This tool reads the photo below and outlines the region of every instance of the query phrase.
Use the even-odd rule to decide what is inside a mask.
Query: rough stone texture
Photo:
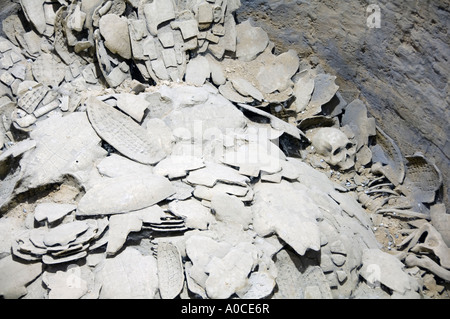
[[[21,4],[8,1],[1,1],[0,4],[0,21],[2,21],[8,17],[8,16],[18,13],[16,12],[20,9],[20,5]],[[0,23],[0,36],[5,36],[2,25]]]
[[[142,256],[140,252],[133,248],[128,247],[115,258],[106,259],[103,266],[98,271],[96,275],[102,284],[100,298],[111,299],[150,299],[154,298],[158,286],[157,267],[157,260],[152,256]],[[129,269],[125,273],[123,269]]]
[[[105,151],[98,145],[100,141],[90,124],[86,115],[82,113],[77,112],[64,117],[55,116],[54,118],[49,118],[39,124],[31,134],[32,138],[36,141],[36,147],[32,152],[28,152],[21,160],[21,164],[24,173],[20,191],[24,191],[28,189],[44,185],[50,182],[58,182],[62,180],[64,176],[71,175],[81,182],[85,182],[87,178],[87,173],[95,160],[101,158],[105,155]],[[51,135],[55,132],[59,132],[57,136]]]
[[[0,290],[0,296],[6,299],[16,299],[26,294],[27,290],[25,287],[28,283],[35,279],[42,271],[42,265],[39,263],[33,263],[27,264],[16,262],[10,255],[0,259],[0,283],[1,281]]]
[[[349,102],[358,97],[366,102],[369,112],[386,133],[391,136],[400,147],[404,155],[411,155],[417,151],[423,152],[433,159],[444,175],[444,179],[448,178],[450,165],[450,148],[448,123],[449,119],[448,75],[449,67],[446,56],[450,49],[447,32],[450,1],[434,0],[420,3],[404,0],[395,2],[384,0],[377,1],[381,11],[381,28],[369,28],[366,23],[373,11],[367,12],[368,2],[360,0],[344,1],[243,0],[241,8],[237,12],[237,19],[239,23],[251,18],[254,26],[262,27],[276,46],[277,51],[283,52],[289,49],[297,50],[301,58],[308,58],[314,64],[319,63],[328,73],[337,75],[337,83],[344,98]],[[448,205],[449,189],[445,190]]]
[[[450,282],[450,251],[438,231],[448,231],[445,206],[436,205],[425,211],[443,180],[437,168],[419,155],[405,156],[367,113],[365,96],[352,94],[346,80],[362,87],[359,74],[346,79],[323,69],[320,59],[293,48],[284,53],[276,52],[263,28],[237,25],[232,14],[240,5],[241,0],[112,0],[58,1],[63,7],[51,0],[10,0],[22,3],[24,13],[7,17],[2,24],[9,40],[0,38],[0,153],[0,234],[0,297],[51,298],[290,298],[358,298],[370,296],[393,298],[449,298],[448,288],[439,278]],[[328,129],[341,133],[343,142],[329,147],[335,156],[351,154],[351,165],[337,171],[314,141],[318,131]],[[133,60],[112,52],[115,26],[106,29],[100,26],[109,15],[128,22]],[[272,0],[259,11],[305,5],[316,10],[308,16],[325,24],[341,6],[326,11],[319,2]],[[197,87],[182,82],[182,75],[197,75],[196,64],[201,56],[208,66]],[[199,33],[188,40],[171,22],[198,21]],[[31,6],[45,13],[45,35],[39,36],[39,13],[30,20]],[[43,204],[72,205],[66,211],[41,211]],[[334,54],[331,40],[314,40],[309,44],[319,52],[324,41]],[[51,61],[64,65],[67,73],[54,72]],[[46,267],[31,270],[30,261]],[[350,43],[357,32],[346,32]],[[338,30],[316,33],[325,37]],[[142,101],[130,101],[131,92]],[[330,142],[331,135],[326,134],[322,141]],[[341,18],[355,17],[344,12]],[[349,10],[360,8],[348,3]],[[385,183],[383,173],[393,184]]]
[[[131,46],[129,38],[128,27],[126,19],[120,18],[119,16],[111,14],[107,14],[101,18],[99,22],[100,30],[101,34],[105,39],[105,45],[112,53],[116,53],[126,59],[131,58]]]
[[[168,180],[161,176],[148,174],[138,174],[136,175],[128,175],[105,180],[97,184],[86,193],[80,201],[77,210],[77,215],[95,215],[124,213],[149,207],[176,193]],[[99,203],[103,203],[100,208]]]

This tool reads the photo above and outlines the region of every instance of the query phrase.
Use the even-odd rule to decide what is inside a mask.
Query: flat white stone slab
[[[128,235],[131,232],[136,232],[141,230],[142,226],[142,220],[138,216],[130,214],[118,214],[110,217],[109,222],[109,230],[108,243],[106,249],[107,255],[113,255],[117,253],[122,247],[125,243]]]
[[[242,186],[247,186],[247,182],[250,182],[249,178],[240,174],[235,170],[228,166],[216,163],[210,162],[206,162],[206,167],[195,171],[190,172],[189,176],[186,179],[189,183],[198,185],[202,185],[212,187],[219,181],[225,182]]]
[[[87,191],[78,204],[77,215],[83,216],[96,215],[108,215],[124,213],[149,207],[165,199],[175,193],[175,190],[169,181],[164,177],[157,175],[141,174],[139,175],[130,175],[109,179],[102,183],[96,185]]]
[[[190,199],[183,201],[174,201],[169,204],[169,209],[172,213],[185,219],[185,223],[187,228],[202,229],[207,229],[209,224],[215,221],[215,217],[211,214],[210,209],[202,205],[201,202],[196,199]]]
[[[129,175],[144,174],[152,174],[153,172],[152,166],[141,164],[124,157],[117,154],[112,154],[100,161],[97,165],[98,172],[103,176],[112,178]]]
[[[76,209],[78,206],[70,204],[46,203],[41,203],[36,206],[34,213],[35,220],[39,222],[46,220],[50,223],[52,223],[62,218],[68,214]]]
[[[236,57],[244,61],[251,61],[256,58],[259,54],[265,50],[269,43],[269,38],[266,32],[262,28],[258,27],[253,27],[248,19],[246,21],[236,25],[237,42],[236,43]]]
[[[42,273],[42,263],[23,263],[13,260],[12,255],[8,255],[0,260],[0,296],[2,296],[6,299],[15,299],[19,298],[27,293],[26,285],[32,281]]]
[[[156,165],[154,169],[154,173],[159,175],[166,176],[170,179],[172,179],[186,176],[188,173],[190,171],[202,168],[205,166],[204,162],[201,158],[193,156],[181,156],[173,155],[163,160]]]
[[[321,216],[321,212],[314,202],[309,196],[305,187],[294,187],[291,183],[283,181],[279,184],[263,183],[259,183],[254,187],[255,193],[255,201],[252,206],[254,230],[261,236],[265,236],[270,234],[275,233],[295,250],[300,255],[304,255],[307,249],[311,249],[316,251],[320,250],[320,231],[316,219]]]
[[[107,155],[106,151],[100,147],[100,139],[91,126],[85,113],[81,112],[76,112],[63,117],[53,116],[36,124],[37,126],[30,134],[31,138],[37,143],[35,149],[23,155],[21,162],[22,172],[22,182],[20,188],[21,191],[52,183],[61,182],[64,176],[68,175],[73,176],[82,183],[86,181],[95,161]]]
[[[74,221],[74,222],[63,224],[49,230],[44,236],[43,241],[46,246],[53,246],[58,245],[63,246],[75,240],[77,236],[84,232],[89,228],[89,224],[84,221]]]
[[[102,286],[99,297],[101,299],[154,299],[158,287],[157,260],[152,256],[143,256],[137,249],[128,246],[124,251],[112,258],[108,258],[104,260],[104,264],[95,271],[96,277]]]
[[[411,288],[411,285],[409,277],[407,273],[402,270],[406,267],[399,259],[394,256],[377,249],[369,249],[364,251],[362,259],[362,267],[359,273],[371,284],[381,283],[389,288],[402,294]]]

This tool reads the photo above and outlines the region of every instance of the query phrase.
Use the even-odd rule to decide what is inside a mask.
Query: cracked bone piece
[[[197,10],[197,18],[199,25],[200,29],[205,29],[209,27],[209,26],[213,21],[214,17],[213,16],[213,9],[212,5],[206,2],[203,2],[198,5]]]
[[[76,253],[61,257],[58,257],[47,254],[42,256],[42,262],[47,265],[51,265],[65,263],[72,261],[73,261],[84,258],[88,255],[86,250],[82,250],[82,251]]]
[[[50,3],[44,3],[44,11],[46,22],[46,24],[53,26],[54,26],[54,22],[56,17],[56,12],[55,12],[52,4]]]
[[[212,57],[209,55],[207,55],[207,60],[208,58],[211,74],[211,79],[214,84],[220,87],[222,85],[226,83],[226,78],[223,70],[221,65]]]
[[[174,136],[176,131],[183,132],[184,135],[189,134],[189,138],[196,140],[203,140],[214,137],[218,138],[220,134],[224,134],[233,130],[240,130],[246,126],[246,118],[231,102],[215,91],[211,91],[206,85],[202,87],[186,86],[182,86],[172,89],[165,87],[161,87],[161,93],[165,94],[173,101],[174,109],[164,120],[168,126],[172,129]]]
[[[22,23],[18,15],[16,14],[11,14],[3,19],[2,24],[2,28],[4,33],[8,39],[11,43],[12,44],[19,47],[19,43],[18,38],[22,44],[23,36],[22,36],[25,32]]]
[[[132,55],[135,60],[144,60],[146,59],[144,51],[143,43],[143,39],[149,35],[147,30],[145,21],[141,20],[137,20],[129,19],[128,22],[128,27],[130,35],[131,47],[132,51]]]
[[[409,267],[413,267],[417,266],[428,270],[437,276],[443,279],[443,280],[450,281],[450,271],[445,269],[435,262],[430,258],[426,256],[418,256],[414,254],[408,254],[405,260],[405,264]]]
[[[203,299],[207,299],[207,297],[203,287],[196,281],[198,280],[193,279],[191,273],[192,263],[188,261],[186,262],[185,263],[185,267],[186,286],[189,291],[197,295],[202,297]]]
[[[357,152],[356,156],[356,160],[360,165],[365,166],[369,164],[372,160],[372,153],[370,149],[367,145],[365,145]]]
[[[168,72],[169,72],[169,68],[173,67],[177,67],[177,63],[176,54],[174,48],[170,48],[166,49],[163,49],[162,52],[162,56],[164,63],[165,66]]]
[[[173,102],[169,97],[162,95],[158,92],[153,93],[145,95],[145,99],[152,105],[149,109],[148,117],[151,119],[156,118],[160,119],[164,117],[170,113],[173,109]]]
[[[450,269],[450,248],[446,244],[443,239],[441,234],[430,224],[426,223],[415,232],[413,237],[410,243],[407,248],[411,251],[418,254],[428,254],[431,252],[437,257],[439,258],[439,262],[441,266],[447,269]],[[424,240],[423,238],[424,234],[426,236]]]
[[[149,57],[150,60],[154,60],[158,58],[158,51],[157,51],[155,42],[155,38],[154,38],[150,36],[146,38],[148,39],[142,40],[142,46],[143,54]]]
[[[222,162],[233,167],[239,167],[239,171],[242,175],[246,175],[255,177],[258,176],[260,171],[270,174],[279,173],[282,169],[281,162],[285,158],[280,158],[281,151],[276,145],[268,143],[267,148],[262,142],[258,143],[253,142],[241,146],[235,151],[228,151],[224,152]]]
[[[166,125],[164,121],[159,118],[151,118],[146,122],[147,126],[147,133],[155,139],[159,139],[161,143],[162,148],[167,154],[171,154],[172,149],[175,139],[174,135],[172,134],[172,130]]]
[[[194,188],[186,183],[179,180],[174,180],[176,181],[172,181],[172,185],[174,186],[176,193],[173,195],[167,198],[167,200],[185,200],[192,197],[194,190]]]
[[[152,70],[153,70],[157,78],[158,78],[161,80],[169,80],[169,75],[167,71],[166,67],[162,58],[157,58],[159,59],[151,60],[151,62],[150,62]]]

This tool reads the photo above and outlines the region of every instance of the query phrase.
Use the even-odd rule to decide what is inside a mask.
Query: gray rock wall
[[[370,114],[377,119],[377,123],[398,143],[404,155],[410,155],[419,150],[438,165],[444,176],[444,184],[448,179],[450,167],[449,119],[450,121],[448,77],[450,66],[447,60],[450,49],[448,34],[450,0],[425,0],[417,1],[407,0],[389,1],[385,0],[373,1],[355,0],[343,1],[321,0],[242,0],[242,6],[237,13],[238,22],[251,18],[255,25],[262,27],[276,44],[276,48],[281,52],[287,49],[296,49],[302,57],[314,63],[320,63],[327,72],[338,76],[337,82],[343,95],[349,102],[357,97],[366,101]],[[367,11],[369,4],[377,4],[380,10],[380,28],[369,28],[367,22],[376,22],[376,11]],[[445,192],[448,206],[449,191],[446,186]]]
[[[17,14],[18,9],[19,11],[20,6],[18,3],[19,1],[14,2],[9,0],[4,0],[0,1],[0,22],[4,20],[7,17],[12,14]],[[3,30],[1,22],[0,25],[0,36],[5,36]]]

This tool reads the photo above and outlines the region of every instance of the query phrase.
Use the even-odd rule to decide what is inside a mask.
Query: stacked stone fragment
[[[2,21],[7,39],[0,39],[0,113],[2,117],[0,153],[0,207],[7,218],[1,218],[1,226],[10,227],[9,221],[26,216],[20,227],[4,234],[12,243],[0,252],[0,295],[6,297],[77,298],[307,298],[421,297],[424,273],[449,281],[448,217],[438,195],[443,182],[439,170],[421,154],[406,157],[406,166],[396,144],[378,127],[362,101],[345,102],[333,77],[301,60],[294,50],[277,55],[266,33],[248,21],[237,23],[234,14],[241,2],[232,0],[203,1],[132,0],[20,1],[27,25],[15,14]],[[377,239],[385,215],[404,217],[405,236],[384,247]],[[24,197],[50,188],[54,191],[29,202]],[[73,188],[74,197],[63,197],[64,186]],[[403,253],[399,258],[389,253],[397,249]],[[27,204],[31,211],[16,212]]]

